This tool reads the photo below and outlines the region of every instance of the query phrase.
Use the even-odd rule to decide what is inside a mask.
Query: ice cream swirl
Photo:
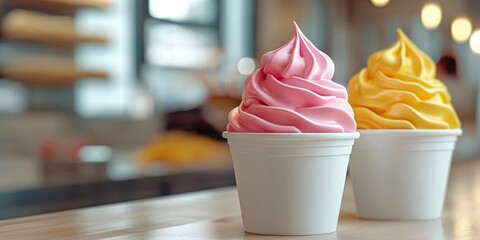
[[[233,132],[278,133],[337,133],[354,132],[356,128],[352,109],[348,102],[346,89],[341,85],[331,81],[334,73],[334,64],[328,55],[320,51],[309,41],[295,23],[293,36],[290,41],[280,48],[267,53],[261,58],[261,67],[248,77],[245,83],[240,106],[232,110],[229,115],[229,124],[226,131]]]
[[[436,78],[436,67],[434,63],[428,56],[415,46],[413,42],[398,28],[398,41],[388,48],[374,53],[368,58],[368,67],[362,70],[352,78],[349,84],[349,101],[354,109],[356,122],[359,129],[453,129],[461,127],[456,113],[451,104],[450,96],[444,84]]]

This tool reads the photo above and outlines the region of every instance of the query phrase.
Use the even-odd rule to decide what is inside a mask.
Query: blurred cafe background
[[[334,80],[346,86],[353,75],[366,65],[367,58],[372,52],[387,47],[396,40],[396,28],[401,27],[422,50],[432,57],[437,64],[439,78],[448,86],[463,126],[464,133],[459,140],[454,157],[455,161],[476,159],[480,154],[479,125],[480,39],[480,1],[476,0],[153,0],[0,0],[0,219],[22,216],[193,191],[235,184],[228,148],[220,133],[226,128],[228,111],[238,105],[245,78],[257,68],[262,54],[283,45],[292,36],[292,21],[296,21],[307,36],[317,47],[331,56],[336,65]]]

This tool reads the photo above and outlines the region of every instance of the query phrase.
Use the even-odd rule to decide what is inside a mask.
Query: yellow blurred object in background
[[[229,151],[227,143],[214,140],[210,138],[195,134],[181,131],[169,131],[156,138],[138,151],[138,161],[140,164],[159,163],[164,163],[178,166],[193,165],[205,163],[223,162],[229,159]]]

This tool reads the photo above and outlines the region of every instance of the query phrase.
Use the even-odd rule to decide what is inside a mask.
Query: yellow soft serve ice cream
[[[374,53],[368,58],[368,67],[363,69],[351,79],[349,86],[349,101],[353,108],[358,129],[451,129],[460,128],[460,123],[456,113],[451,104],[450,96],[444,84],[436,78],[436,67],[433,61],[424,53],[413,44],[414,43],[398,28],[398,41],[388,48]]]

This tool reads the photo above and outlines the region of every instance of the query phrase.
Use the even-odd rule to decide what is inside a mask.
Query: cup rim
[[[223,138],[247,139],[251,139],[253,137],[256,139],[267,139],[284,140],[307,139],[356,139],[360,137],[359,132],[345,133],[256,133],[236,132],[232,132],[224,131],[222,134]]]
[[[460,129],[356,129],[362,135],[379,135],[383,136],[387,135],[398,136],[458,136],[462,134],[464,130]]]

